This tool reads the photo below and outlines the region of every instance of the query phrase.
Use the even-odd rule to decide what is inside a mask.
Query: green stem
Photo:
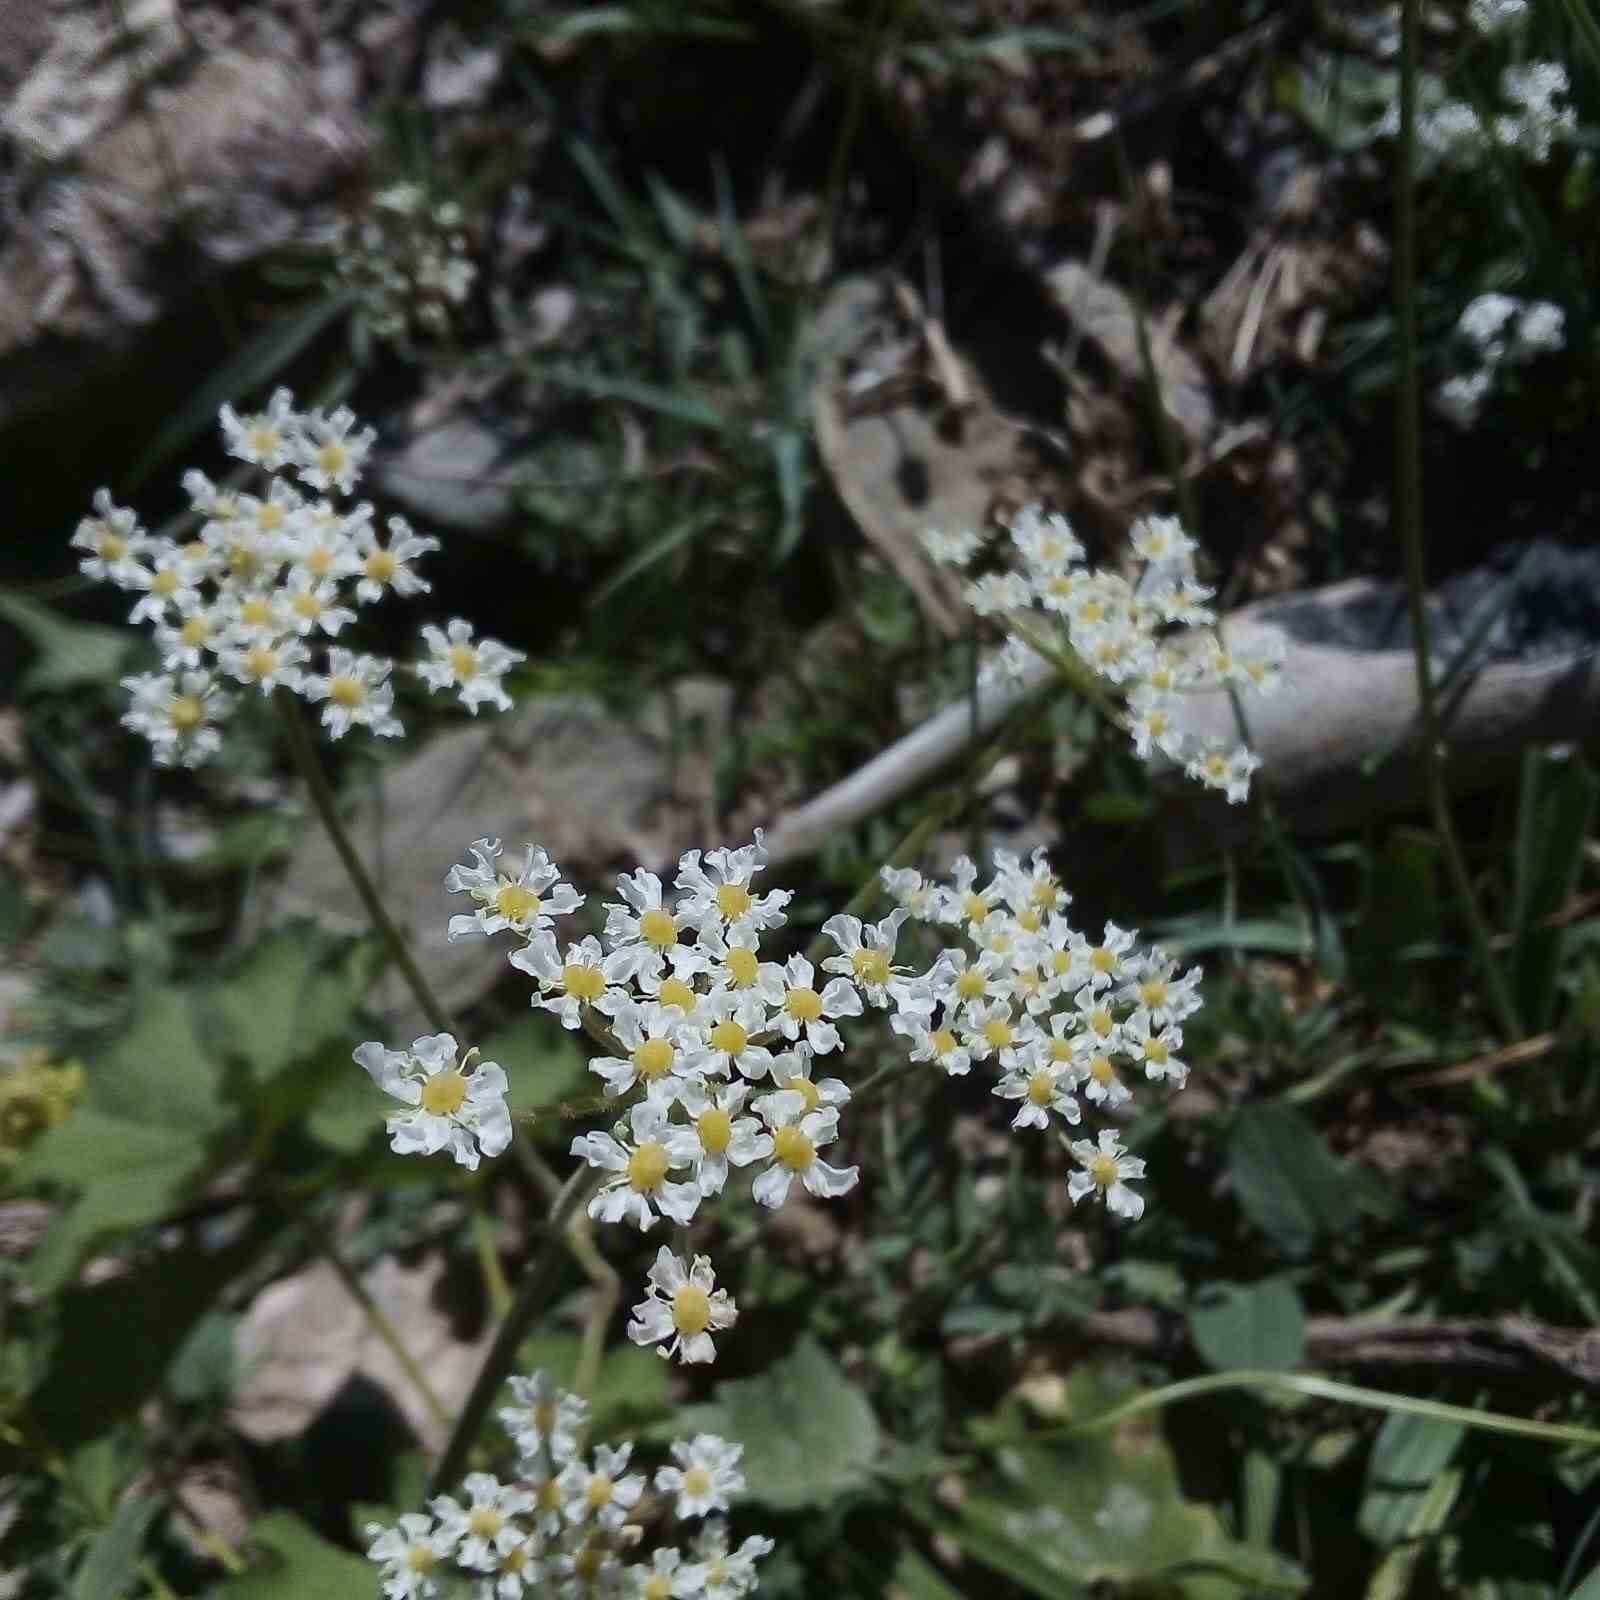
[[[551,1209],[545,1240],[519,1285],[512,1305],[501,1323],[429,1482],[429,1496],[449,1491],[461,1475],[473,1444],[506,1377],[516,1364],[522,1343],[533,1325],[544,1312],[562,1259],[570,1249],[565,1225],[593,1190],[594,1176],[587,1167],[579,1167],[567,1181]]]
[[[1401,0],[1400,126],[1396,157],[1393,236],[1394,294],[1398,352],[1395,515],[1405,556],[1408,605],[1418,690],[1422,767],[1431,810],[1457,896],[1464,913],[1502,1037],[1509,1043],[1524,1035],[1513,997],[1493,952],[1490,931],[1479,906],[1468,866],[1451,816],[1444,776],[1444,753],[1429,651],[1423,550],[1420,418],[1415,275],[1416,245],[1414,179],[1418,55],[1417,42],[1420,0]]]
[[[390,916],[338,810],[336,799],[308,736],[293,693],[281,687],[275,692],[274,700],[293,762],[305,783],[313,805],[376,932],[380,936],[425,1016],[437,1031],[456,1035],[456,1026],[438,1000],[416,962],[402,932]]]

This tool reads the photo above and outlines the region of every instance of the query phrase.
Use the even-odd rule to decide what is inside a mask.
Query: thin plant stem
[[[394,1326],[335,1247],[327,1230],[318,1226],[302,1211],[292,1207],[290,1212],[315,1251],[332,1269],[376,1335],[394,1357],[436,1424],[442,1428],[450,1425],[449,1412]]]
[[[435,995],[416,962],[401,930],[391,918],[338,810],[336,799],[309,739],[293,694],[280,687],[273,696],[293,762],[307,787],[312,803],[370,920],[402,974],[420,1008],[436,1030],[456,1035],[456,1026]]]
[[[566,1246],[588,1276],[592,1285],[591,1302],[581,1337],[579,1354],[572,1385],[573,1391],[586,1399],[593,1393],[603,1355],[606,1332],[621,1296],[621,1281],[616,1271],[603,1257],[595,1240],[591,1220],[581,1207],[573,1212],[566,1228]]]
[[[1471,876],[1450,811],[1444,775],[1444,752],[1429,650],[1422,527],[1422,485],[1415,268],[1416,246],[1414,178],[1416,135],[1419,0],[1401,0],[1400,119],[1394,186],[1393,258],[1397,356],[1395,517],[1405,558],[1408,607],[1418,690],[1421,758],[1430,807],[1446,861],[1485,979],[1489,1001],[1503,1038],[1509,1043],[1524,1036],[1517,1008],[1493,950],[1489,927],[1480,909]]]
[[[572,1215],[586,1202],[596,1182],[594,1173],[581,1166],[570,1176],[551,1208],[545,1240],[518,1286],[512,1305],[503,1319],[431,1477],[428,1494],[445,1493],[460,1477],[472,1447],[505,1378],[516,1364],[522,1343],[533,1325],[545,1311],[561,1260],[571,1247],[565,1228]]]
[[[500,1262],[493,1235],[493,1224],[486,1205],[484,1189],[480,1186],[474,1189],[471,1200],[470,1213],[473,1237],[485,1290],[492,1313],[497,1317],[504,1315],[510,1304],[511,1294]]]

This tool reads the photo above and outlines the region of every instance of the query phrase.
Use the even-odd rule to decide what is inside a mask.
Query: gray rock
[[[503,466],[508,444],[489,428],[468,416],[454,416],[416,434],[400,451],[377,464],[372,476],[378,488],[425,527],[479,533],[495,531],[513,518],[516,508],[512,473]]]

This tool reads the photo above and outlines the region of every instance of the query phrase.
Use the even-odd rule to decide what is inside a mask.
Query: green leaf
[[[65,621],[46,607],[16,594],[0,592],[0,616],[27,639],[37,656],[20,683],[24,694],[61,690],[88,684],[113,684],[118,678],[135,635],[126,629]]]
[[[1408,948],[1437,941],[1441,925],[1439,887],[1440,846],[1435,835],[1413,827],[1391,829],[1368,871],[1360,934],[1356,943],[1357,975],[1364,988],[1381,1002],[1399,999],[1411,979],[1402,955]]]
[[[275,1512],[257,1520],[251,1527],[251,1543],[263,1559],[249,1572],[225,1580],[213,1592],[227,1600],[349,1600],[376,1594],[375,1569],[369,1561],[327,1542],[291,1512]]]
[[[1396,1413],[1384,1419],[1367,1464],[1366,1487],[1358,1516],[1358,1527],[1381,1549],[1417,1536],[1423,1530],[1413,1524],[1426,1506],[1435,1480],[1451,1462],[1465,1430],[1459,1423]]]
[[[1215,1369],[1291,1370],[1299,1364],[1304,1348],[1304,1309],[1294,1285],[1284,1278],[1269,1278],[1254,1284],[1218,1283],[1208,1287],[1206,1294],[1189,1312],[1190,1333],[1201,1356]]]
[[[1566,1600],[1600,1600],[1600,1565],[1596,1565],[1588,1574],[1570,1593]]]
[[[1531,748],[1524,756],[1514,864],[1514,903],[1511,978],[1520,1018],[1531,1031],[1545,1029],[1551,1020],[1567,929],[1538,925],[1562,910],[1573,893],[1594,814],[1600,783],[1579,755],[1560,756]]]
[[[1314,1127],[1296,1111],[1279,1103],[1246,1106],[1236,1119],[1228,1147],[1228,1162],[1235,1193],[1244,1214],[1291,1256],[1305,1255],[1320,1235],[1342,1232],[1356,1221],[1358,1204],[1347,1176]]]
[[[221,1095],[220,1061],[203,1047],[195,1028],[188,990],[164,985],[144,993],[129,1024],[106,1047],[86,1055],[89,1104],[111,1116],[132,1122],[211,1133],[228,1119]]]
[[[510,1102],[521,1111],[548,1106],[596,1082],[587,1074],[585,1058],[574,1042],[574,1035],[556,1024],[555,1019],[542,1013],[521,1018],[493,1032],[481,1047],[482,1059],[498,1062],[507,1072]]]
[[[96,1535],[75,1573],[67,1593],[71,1600],[121,1600],[135,1579],[140,1554],[148,1528],[161,1504],[154,1498],[136,1497],[125,1501],[117,1510],[108,1526]]]
[[[750,1496],[779,1511],[831,1505],[838,1497],[866,1486],[880,1445],[880,1428],[863,1392],[846,1378],[815,1338],[805,1335],[790,1353],[754,1378],[721,1382],[711,1405],[694,1408],[696,1424],[744,1445],[743,1466]]]
[[[729,431],[729,423],[723,415],[705,399],[689,390],[671,389],[622,376],[612,376],[568,370],[540,370],[540,376],[595,398],[616,399],[688,424],[721,432]]]

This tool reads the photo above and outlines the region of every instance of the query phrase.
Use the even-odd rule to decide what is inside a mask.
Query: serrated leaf
[[[160,1506],[159,1500],[147,1497],[135,1497],[119,1506],[109,1524],[95,1536],[77,1569],[67,1592],[71,1600],[119,1600],[126,1595],[136,1576],[139,1557],[148,1528]]]
[[[275,1512],[257,1520],[251,1527],[251,1543],[259,1559],[251,1571],[224,1580],[213,1592],[227,1600],[344,1600],[376,1593],[373,1564],[324,1540],[306,1524],[289,1512]]]
[[[1337,1233],[1355,1223],[1359,1208],[1348,1179],[1314,1127],[1299,1113],[1280,1103],[1246,1106],[1238,1115],[1229,1141],[1228,1161],[1235,1194],[1246,1216],[1273,1239],[1288,1255],[1305,1255],[1320,1235]]]
[[[776,1510],[829,1505],[840,1496],[866,1486],[880,1443],[879,1425],[864,1394],[839,1369],[815,1339],[807,1335],[788,1354],[757,1377],[720,1383],[712,1404],[695,1409],[704,1426],[744,1445],[743,1464],[749,1495]]]
[[[1291,1370],[1299,1364],[1304,1348],[1304,1310],[1296,1289],[1284,1278],[1271,1278],[1252,1284],[1218,1283],[1209,1287],[1205,1295],[1189,1312],[1189,1328],[1198,1352],[1214,1369]]]

